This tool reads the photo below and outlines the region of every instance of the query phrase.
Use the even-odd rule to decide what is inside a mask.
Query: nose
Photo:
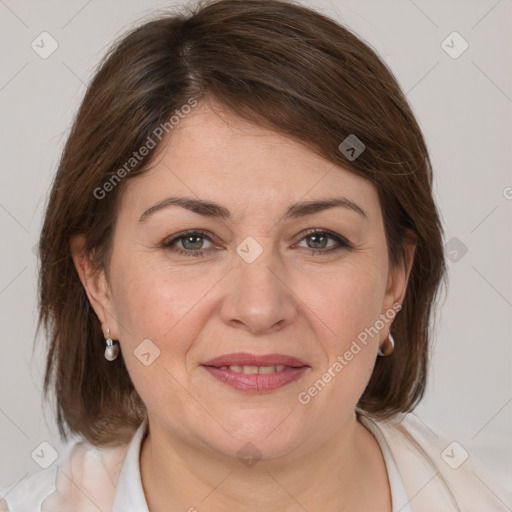
[[[255,335],[269,333],[282,329],[293,322],[297,318],[299,301],[293,290],[293,285],[290,281],[289,272],[280,262],[279,258],[267,247],[256,259],[250,263],[237,255],[234,259],[234,267],[230,273],[230,282],[229,291],[224,298],[221,310],[223,321],[233,327],[244,329]]]

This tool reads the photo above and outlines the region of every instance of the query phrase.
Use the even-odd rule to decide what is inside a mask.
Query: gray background
[[[435,192],[442,216],[453,261],[449,261],[450,292],[439,313],[435,331],[435,348],[427,397],[415,412],[429,427],[460,443],[469,453],[476,456],[512,490],[512,360],[511,219],[512,198],[511,153],[511,0],[449,1],[404,0],[382,1],[315,1],[302,2],[340,20],[374,46],[395,73],[414,110],[427,139],[435,170]],[[155,9],[168,7],[173,4],[154,0],[124,1],[76,0],[56,1],[0,0],[0,107],[1,111],[0,142],[1,168],[0,209],[1,246],[0,261],[0,306],[2,343],[0,389],[0,488],[40,469],[30,455],[44,440],[62,452],[51,409],[41,404],[44,339],[38,340],[34,354],[32,348],[35,327],[37,259],[34,253],[47,194],[73,116],[96,64],[112,40]],[[30,46],[43,30],[49,32],[59,45],[53,54],[44,60]],[[440,44],[456,30],[470,46],[457,59],[449,55]],[[452,54],[462,48],[462,41],[452,38],[447,41]]]

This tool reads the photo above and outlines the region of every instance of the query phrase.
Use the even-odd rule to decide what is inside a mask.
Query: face
[[[249,440],[268,458],[309,449],[333,434],[354,412],[354,408],[370,378],[380,342],[386,338],[390,322],[383,322],[396,302],[401,304],[407,281],[408,265],[393,270],[389,266],[382,215],[376,190],[368,181],[324,159],[285,136],[248,123],[202,102],[174,128],[172,134],[147,173],[126,182],[114,234],[109,280],[102,274],[88,284],[88,294],[105,329],[119,342],[131,379],[147,407],[149,417],[174,437],[190,445],[232,456]],[[299,208],[299,203],[344,199],[330,208]],[[190,208],[177,204],[164,204],[170,198],[188,198]],[[382,328],[363,343],[365,329],[377,326]],[[214,203],[219,207],[200,207],[199,201]]]

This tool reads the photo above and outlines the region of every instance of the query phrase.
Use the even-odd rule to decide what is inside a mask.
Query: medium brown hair
[[[425,393],[434,300],[446,273],[440,220],[432,195],[432,169],[425,141],[406,99],[391,72],[370,47],[340,24],[304,6],[281,0],[219,0],[164,14],[139,26],[117,41],[106,55],[87,90],[66,143],[50,194],[40,239],[39,314],[38,331],[43,324],[49,341],[44,388],[46,398],[51,387],[55,392],[57,421],[62,438],[67,440],[68,432],[81,435],[97,446],[125,442],[145,417],[146,410],[129,376],[122,354],[112,363],[104,358],[104,338],[100,322],[91,306],[71,257],[70,238],[83,233],[96,267],[108,273],[113,229],[124,183],[148,169],[156,150],[152,150],[102,199],[95,195],[126,163],[173,114],[191,100],[214,99],[241,118],[294,138],[321,156],[369,180],[377,190],[384,221],[390,266],[401,264],[408,235],[413,232],[417,246],[402,309],[391,326],[396,345],[393,356],[378,358],[368,385],[357,407],[381,419],[412,410]],[[366,149],[353,161],[340,151],[339,145],[351,133],[364,143]]]

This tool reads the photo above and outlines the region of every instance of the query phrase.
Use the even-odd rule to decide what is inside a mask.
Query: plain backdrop
[[[435,171],[435,195],[442,214],[449,257],[449,287],[446,301],[441,305],[436,326],[431,372],[427,395],[414,413],[436,432],[443,432],[477,458],[512,490],[512,338],[511,235],[512,183],[511,166],[512,46],[510,26],[511,0],[434,1],[418,0],[366,0],[312,1],[302,1],[345,24],[375,48],[395,74],[414,111],[427,140]],[[45,202],[70,125],[95,66],[115,37],[156,9],[171,7],[173,3],[154,0],[47,0],[0,0],[0,152],[1,160],[0,215],[1,242],[0,263],[1,366],[0,379],[0,487],[4,487],[40,469],[32,455],[46,441],[60,454],[63,446],[58,436],[52,410],[42,404],[41,395],[45,340],[41,337],[32,353],[37,311],[37,260],[34,247],[38,239]],[[45,59],[31,45],[44,37],[46,50],[58,43],[57,49]]]

